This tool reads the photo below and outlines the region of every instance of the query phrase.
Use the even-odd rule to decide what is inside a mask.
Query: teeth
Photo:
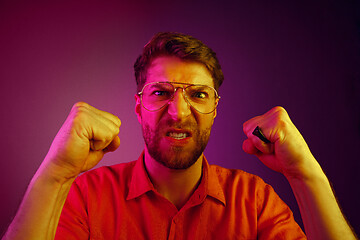
[[[169,133],[169,136],[176,139],[182,139],[187,137],[187,134],[185,133],[175,133],[171,132],[173,133]]]

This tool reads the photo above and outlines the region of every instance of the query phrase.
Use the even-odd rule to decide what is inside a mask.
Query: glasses
[[[137,93],[141,97],[142,106],[149,111],[156,111],[161,109],[169,103],[174,97],[177,90],[181,88],[183,93],[184,98],[188,104],[194,108],[197,111],[204,114],[208,114],[213,112],[216,108],[218,101],[220,97],[217,92],[214,88],[209,86],[197,84],[191,84],[175,82],[153,82],[145,85],[141,91]],[[179,84],[186,86],[179,87],[175,87],[174,84],[178,85]]]

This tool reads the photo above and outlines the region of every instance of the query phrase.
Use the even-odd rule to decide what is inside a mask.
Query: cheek
[[[198,124],[201,129],[208,129],[212,127],[214,120],[214,119],[213,115],[202,115],[204,116],[200,116],[196,119]]]
[[[156,128],[159,124],[160,119],[161,121],[161,116],[160,112],[150,112],[144,109],[142,109],[141,116],[141,125],[146,125],[152,129]]]

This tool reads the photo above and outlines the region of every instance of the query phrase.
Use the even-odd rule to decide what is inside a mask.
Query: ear
[[[135,105],[135,112],[137,116],[139,123],[141,124],[142,121],[141,116],[141,111],[142,109],[140,96],[136,94],[134,96],[136,102]]]
[[[214,115],[213,114],[213,118],[214,120],[217,115],[217,108],[219,101],[219,99],[216,100],[216,105],[215,109],[213,113]]]

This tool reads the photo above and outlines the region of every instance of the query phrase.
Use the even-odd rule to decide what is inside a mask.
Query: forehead
[[[214,87],[214,83],[211,74],[203,64],[195,61],[187,61],[181,59],[177,57],[169,56],[161,56],[155,58],[151,63],[147,71],[146,83],[161,81],[176,82],[188,83],[193,84],[201,84],[210,86]]]

